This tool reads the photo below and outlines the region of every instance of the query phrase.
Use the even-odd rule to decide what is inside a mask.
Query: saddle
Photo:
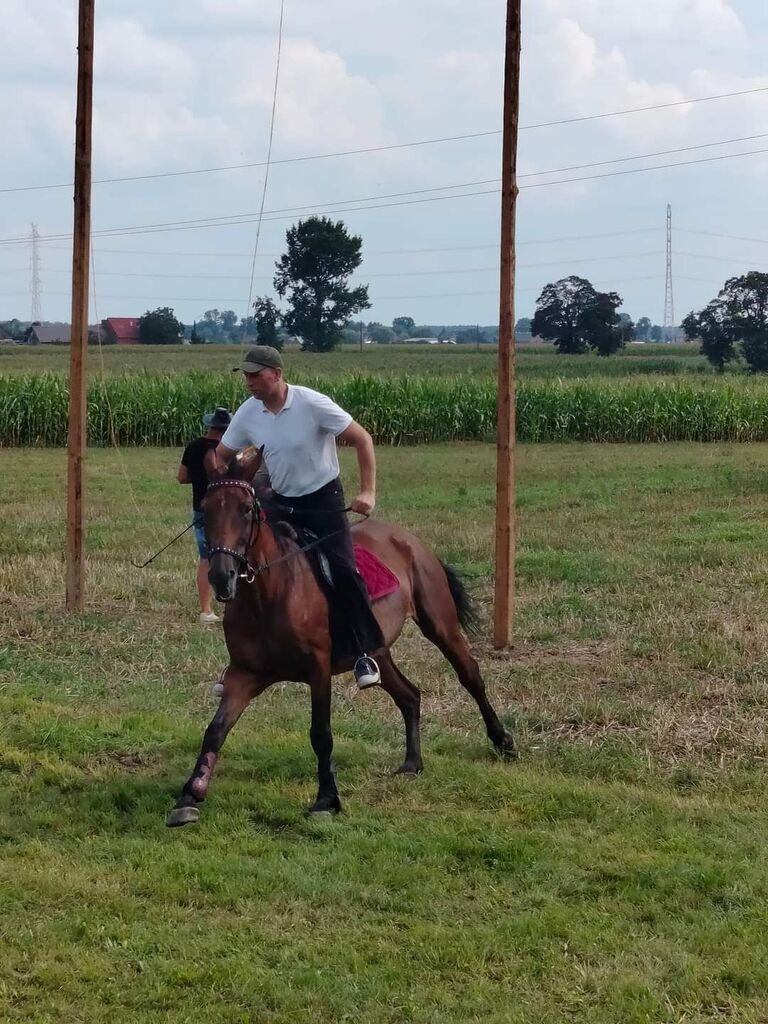
[[[359,545],[353,545],[356,566],[366,585],[371,603],[378,601],[399,589],[400,583],[393,571],[373,552]],[[332,590],[335,585],[330,564],[318,543],[320,537],[312,531],[303,527],[297,527],[283,521],[272,524],[279,532],[293,540],[302,547],[312,544],[318,545],[305,552],[322,588]]]
[[[343,612],[336,598],[336,587],[330,562],[318,543],[319,535],[304,527],[297,527],[284,521],[271,524],[277,531],[293,540],[301,546],[316,545],[305,552],[316,578],[328,601],[333,660],[341,661],[353,654],[349,649],[349,637]],[[400,583],[396,575],[376,554],[358,545],[353,545],[356,567],[365,584],[372,604],[399,589]]]

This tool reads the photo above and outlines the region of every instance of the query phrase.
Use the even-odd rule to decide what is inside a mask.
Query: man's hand
[[[352,500],[350,507],[351,511],[363,515],[369,515],[373,510],[375,506],[375,492],[371,491],[363,491]]]

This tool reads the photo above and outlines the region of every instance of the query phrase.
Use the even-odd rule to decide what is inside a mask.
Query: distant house
[[[48,345],[71,344],[71,324],[32,324],[26,331],[24,335],[24,343],[31,345],[43,344]],[[100,341],[105,343],[105,336],[103,328],[98,325],[88,325],[88,343],[92,344]]]
[[[71,324],[62,323],[60,324],[32,324],[28,329],[25,335],[25,343],[33,345],[42,344],[52,345],[59,344],[69,344],[71,341]]]
[[[111,317],[101,321],[103,334],[102,338],[103,344],[133,345],[141,343],[138,318],[125,318]]]

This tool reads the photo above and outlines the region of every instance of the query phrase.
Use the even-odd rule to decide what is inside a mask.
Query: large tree
[[[643,316],[637,320],[635,331],[636,340],[647,341],[652,324],[650,318]]]
[[[395,333],[393,329],[377,322],[372,322],[368,324],[367,331],[368,336],[372,342],[379,344],[389,344],[395,339]]]
[[[342,221],[335,222],[325,217],[312,217],[287,230],[287,250],[276,265],[274,287],[281,297],[288,297],[289,308],[283,316],[283,324],[288,331],[301,337],[303,349],[320,352],[332,350],[341,339],[343,328],[353,314],[370,307],[367,286],[349,287],[349,277],[362,263],[361,237],[349,234]]]
[[[279,334],[278,327],[280,319],[280,311],[272,299],[265,296],[259,296],[253,304],[256,337],[259,344],[271,346],[280,350],[283,344],[283,340]]]
[[[617,308],[621,305],[622,299],[616,292],[598,293],[588,280],[575,276],[571,276],[545,286],[537,301],[537,307],[531,323],[531,333],[552,341],[561,354],[583,354],[591,347],[602,355],[608,355],[622,346],[624,342]]]
[[[139,319],[139,330],[142,343],[149,344],[177,344],[181,342],[184,330],[183,324],[175,317],[173,309],[166,307],[161,307],[151,311],[146,311]]]
[[[725,305],[726,322],[729,328],[739,340],[741,352],[751,371],[763,373],[768,372],[768,273],[752,271],[744,275],[727,280],[718,297]]]
[[[232,310],[225,310],[220,313],[219,321],[222,331],[229,337],[231,338],[235,332],[238,321],[238,314]]]
[[[409,316],[400,316],[394,318],[392,322],[392,328],[398,336],[403,335],[407,336],[415,326],[415,322],[413,318]]]
[[[691,312],[681,322],[687,340],[700,342],[701,352],[719,373],[723,373],[727,363],[738,358],[735,335],[727,327],[724,321],[724,306],[716,299],[698,313]]]
[[[700,338],[702,352],[718,371],[722,372],[726,363],[742,355],[752,372],[768,373],[768,273],[754,271],[727,280],[716,298],[698,313],[691,313],[682,321],[687,338]]]

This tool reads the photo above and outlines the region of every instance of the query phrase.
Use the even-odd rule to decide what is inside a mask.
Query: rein
[[[223,553],[234,557],[244,569],[238,577],[252,584],[258,576],[268,571],[274,566],[291,559],[320,545],[327,539],[345,532],[347,527],[333,531],[316,540],[301,546],[277,559],[254,566],[249,561],[247,556],[253,542],[258,539],[262,524],[268,519],[252,485],[246,481],[226,478],[210,482],[207,491],[220,487],[239,487],[247,490],[252,499],[250,531],[244,554],[225,546],[217,546],[209,548],[209,561],[214,554]],[[273,507],[292,513],[296,510],[290,506],[275,504]],[[254,538],[254,528],[257,521],[258,527]],[[351,510],[348,506],[342,511],[347,512]]]
[[[137,568],[144,568],[153,562],[155,558],[178,540],[192,528],[193,524],[190,523],[187,527],[179,533],[169,542],[143,563],[138,563],[132,559],[131,560],[132,565]]]

